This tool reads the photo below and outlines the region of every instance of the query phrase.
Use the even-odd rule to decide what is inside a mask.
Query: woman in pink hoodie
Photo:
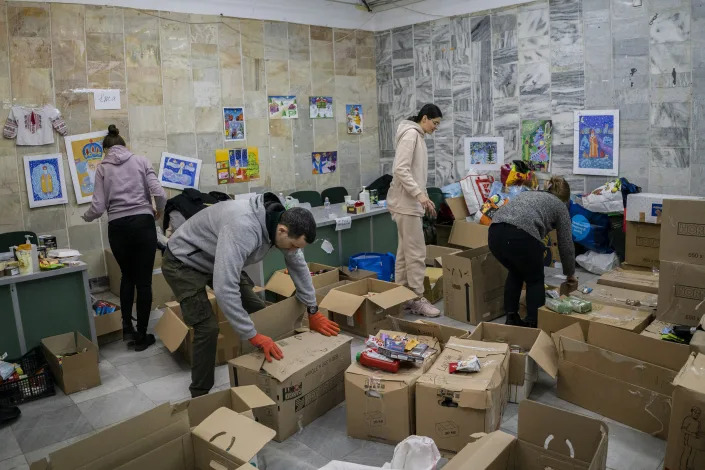
[[[124,339],[134,339],[135,351],[142,351],[155,342],[154,336],[146,333],[152,301],[151,281],[157,242],[155,220],[160,218],[166,204],[166,195],[149,160],[145,157],[131,154],[115,125],[110,125],[103,143],[104,158],[97,168],[91,206],[82,218],[88,222],[98,219],[107,209],[108,215],[108,237],[111,249],[120,267],[122,276],[120,290]],[[135,288],[137,292],[137,330],[132,326],[132,307],[134,302]],[[156,212],[152,204],[152,196],[156,206]]]

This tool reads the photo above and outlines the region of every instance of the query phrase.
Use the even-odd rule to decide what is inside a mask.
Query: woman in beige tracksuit
[[[396,135],[396,150],[393,168],[393,179],[387,197],[387,204],[398,229],[398,246],[395,270],[396,282],[407,286],[419,297],[406,303],[403,310],[416,314],[433,317],[440,315],[440,311],[431,304],[424,297],[425,258],[426,254],[422,220],[425,213],[435,218],[435,209],[426,192],[426,187],[428,168],[428,154],[424,138],[425,134],[432,134],[438,126],[442,118],[441,110],[434,104],[426,104],[421,109],[417,116],[413,116],[399,124]]]

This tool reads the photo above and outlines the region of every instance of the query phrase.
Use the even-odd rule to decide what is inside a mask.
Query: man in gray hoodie
[[[162,264],[162,272],[180,304],[185,323],[194,329],[191,395],[195,397],[206,394],[213,386],[215,361],[219,328],[205,290],[206,285],[212,284],[219,306],[234,329],[241,337],[262,350],[267,360],[281,359],[284,355],[271,338],[257,332],[252,321],[243,306],[240,288],[240,278],[243,267],[257,263],[275,246],[283,252],[286,266],[295,285],[297,299],[307,306],[310,328],[327,336],[339,334],[339,327],[318,311],[315,293],[309,270],[301,250],[316,239],[316,224],[312,213],[302,208],[284,209],[276,195],[267,193],[248,200],[224,201],[200,211],[185,222],[169,239]]]

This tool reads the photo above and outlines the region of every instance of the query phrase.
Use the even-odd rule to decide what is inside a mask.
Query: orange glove
[[[340,329],[337,323],[334,322],[325,317],[320,311],[312,315],[309,315],[309,326],[312,331],[318,332],[326,336],[337,336]]]
[[[268,362],[272,362],[272,357],[275,359],[280,360],[284,357],[282,351],[270,337],[257,333],[254,337],[249,340],[252,345],[260,349],[264,352],[265,357]]]

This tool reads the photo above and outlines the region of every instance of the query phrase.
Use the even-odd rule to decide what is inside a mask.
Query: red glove
[[[312,315],[309,315],[309,326],[312,331],[318,332],[326,336],[337,336],[340,329],[337,323],[334,322],[325,317],[320,311]]]
[[[280,360],[284,357],[282,351],[270,337],[257,333],[254,337],[249,340],[252,345],[260,349],[264,352],[265,357],[268,362],[272,362],[272,357],[275,359]]]

